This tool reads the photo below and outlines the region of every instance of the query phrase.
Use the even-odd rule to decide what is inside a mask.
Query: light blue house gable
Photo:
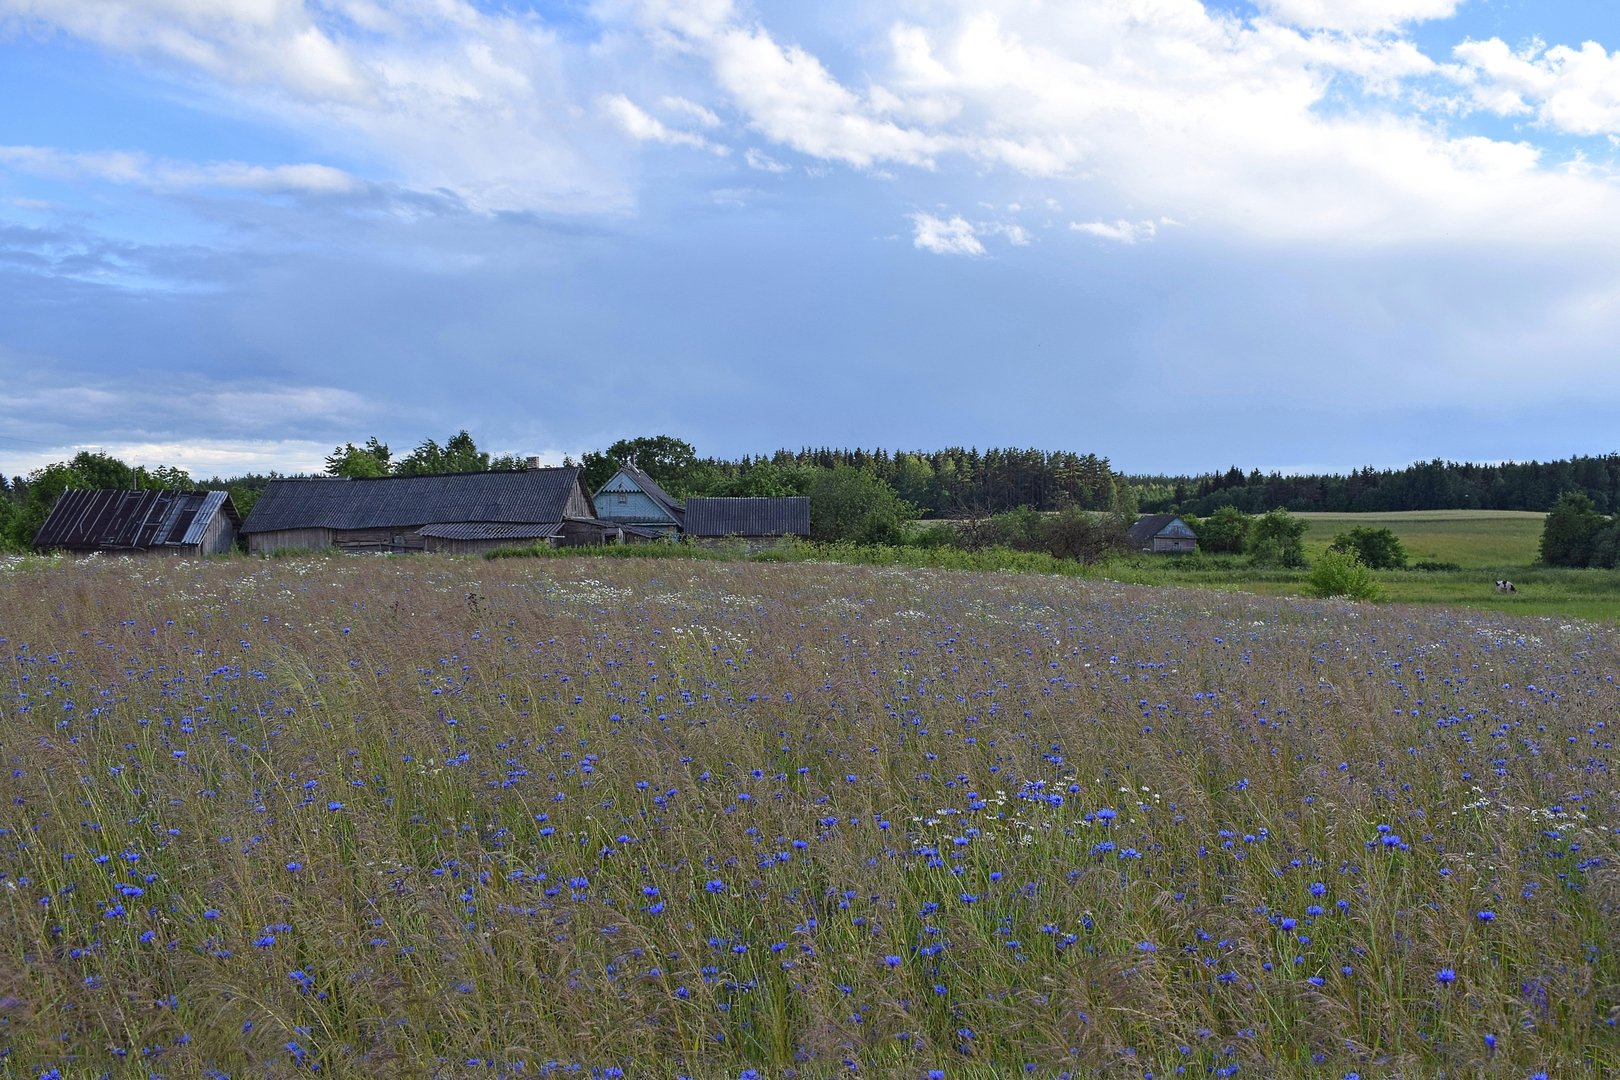
[[[669,536],[679,536],[684,526],[684,505],[670,496],[650,477],[630,464],[625,464],[594,493],[593,500],[600,519]]]

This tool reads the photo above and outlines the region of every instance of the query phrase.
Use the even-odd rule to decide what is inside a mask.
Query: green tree
[[[1607,523],[1605,518],[1595,510],[1592,499],[1583,492],[1569,491],[1559,497],[1546,517],[1540,543],[1540,556],[1543,563],[1555,566],[1585,567],[1591,559],[1594,540]]]
[[[7,524],[7,538],[11,546],[22,549],[31,547],[35,537],[61,494],[69,489],[116,490],[135,490],[136,472],[119,459],[100,452],[82,451],[66,462],[52,464],[28,474],[25,496]]]
[[[819,470],[810,483],[807,493],[810,499],[811,538],[818,541],[847,541],[864,544],[898,544],[904,542],[907,523],[915,518],[915,509],[871,471],[840,463],[829,469]]]
[[[136,488],[142,490],[168,490],[187,491],[196,489],[197,483],[186,470],[170,466],[157,466],[149,468],[137,466],[133,471],[133,482]]]
[[[1381,594],[1381,588],[1371,571],[1351,548],[1330,548],[1314,564],[1306,580],[1308,594],[1319,597],[1345,597],[1361,600],[1376,600]]]
[[[1611,520],[1592,536],[1588,561],[1588,565],[1595,568],[1611,569],[1620,567],[1620,518]]]
[[[1213,553],[1241,553],[1246,548],[1252,521],[1250,517],[1234,506],[1226,505],[1218,508],[1211,514],[1194,525],[1189,523],[1198,538],[1198,547],[1203,551]]]
[[[586,491],[594,493],[617,472],[618,465],[607,453],[596,451],[586,451],[578,464],[581,469],[581,481]],[[565,465],[575,464],[569,459],[565,459]]]
[[[357,478],[367,478],[387,476],[391,471],[391,450],[372,435],[363,446],[357,447],[351,442],[338,447],[325,460],[327,474],[340,477]]]
[[[440,447],[433,439],[427,439],[408,455],[397,462],[393,470],[395,474],[404,476],[480,472],[489,470],[491,462],[490,455],[479,450],[472,436],[464,428]]]
[[[1289,514],[1285,509],[1275,508],[1252,522],[1246,548],[1252,564],[1258,567],[1270,567],[1303,568],[1306,564],[1303,551],[1303,536],[1306,529],[1306,521]]]
[[[916,454],[905,453],[896,455],[893,467],[893,486],[902,499],[929,512],[937,512],[939,508],[933,501],[935,497],[935,471],[926,459]]]
[[[1406,567],[1408,555],[1400,540],[1391,529],[1357,526],[1347,532],[1336,535],[1330,546],[1330,550],[1342,552],[1353,552],[1364,566],[1371,569],[1394,569]]]
[[[1128,533],[1131,518],[1123,514],[1090,512],[1071,505],[1042,518],[1040,531],[1044,549],[1054,557],[1072,559],[1088,565],[1112,555],[1125,552],[1130,548]]]
[[[618,440],[609,446],[606,455],[615,465],[595,486],[610,478],[619,465],[633,462],[635,467],[649,476],[676,499],[700,492],[694,488],[698,463],[695,450],[691,444],[668,434]],[[591,456],[586,454],[588,468]]]
[[[88,451],[81,451],[66,463],[76,481],[68,486],[98,490],[134,490],[136,486],[134,470],[120,459],[104,453]]]
[[[708,493],[720,497],[777,497],[805,495],[813,478],[810,472],[796,466],[780,466],[768,461],[760,461],[751,465],[737,476],[719,483]]]

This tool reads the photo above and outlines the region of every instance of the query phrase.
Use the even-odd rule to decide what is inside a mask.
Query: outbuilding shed
[[[319,478],[274,480],[266,487],[243,527],[250,553],[267,554],[278,550],[336,548],[351,551],[393,552],[422,551],[477,553],[503,546],[542,543],[555,547],[620,542],[620,530],[614,523],[597,520],[591,497],[582,488],[579,468],[569,467],[445,475],[354,479]]]
[[[1140,517],[1128,530],[1128,537],[1132,548],[1141,551],[1159,553],[1189,553],[1196,550],[1197,536],[1193,531],[1179,516],[1172,514],[1153,514]]]
[[[97,552],[187,554],[217,554],[230,551],[236,544],[242,520],[227,492],[156,490],[135,491],[70,489],[62,493],[34,539],[36,550],[58,550],[83,553]]]
[[[686,501],[684,534],[695,539],[714,539],[730,537],[753,541],[771,540],[789,536],[807,538],[810,532],[810,513],[808,496],[779,497],[692,498]]]

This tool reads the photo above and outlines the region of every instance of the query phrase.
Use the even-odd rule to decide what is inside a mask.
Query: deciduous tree
[[[1306,529],[1306,522],[1279,508],[1267,512],[1252,523],[1246,549],[1254,566],[1298,568],[1306,566],[1303,550],[1303,536]]]
[[[1605,518],[1595,510],[1593,502],[1584,492],[1568,491],[1559,497],[1546,517],[1540,544],[1540,557],[1545,564],[1557,566],[1585,567],[1590,563],[1594,540],[1607,523]]]
[[[1408,556],[1400,540],[1391,529],[1358,526],[1336,536],[1330,545],[1330,550],[1354,553],[1362,564],[1371,569],[1392,569],[1406,567]]]

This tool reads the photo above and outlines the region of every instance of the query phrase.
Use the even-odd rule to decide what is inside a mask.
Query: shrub
[[[1374,569],[1397,569],[1406,567],[1408,555],[1396,534],[1390,528],[1376,528],[1358,526],[1336,536],[1329,547],[1333,550],[1354,552],[1365,566]]]
[[[1546,517],[1540,544],[1540,560],[1549,565],[1582,567],[1588,565],[1592,554],[1593,542],[1608,522],[1596,509],[1590,497],[1580,492],[1565,492],[1557,501]]]
[[[1267,512],[1252,523],[1245,548],[1253,565],[1259,567],[1278,566],[1288,568],[1303,568],[1306,564],[1303,551],[1303,536],[1306,529],[1305,521],[1279,508]]]
[[[1352,551],[1329,549],[1316,562],[1306,579],[1309,595],[1320,597],[1344,597],[1360,600],[1377,600],[1381,594],[1381,589],[1368,567]]]
[[[1205,519],[1187,522],[1197,536],[1199,549],[1211,553],[1240,553],[1245,549],[1251,526],[1251,518],[1235,507],[1228,505],[1219,508]]]

